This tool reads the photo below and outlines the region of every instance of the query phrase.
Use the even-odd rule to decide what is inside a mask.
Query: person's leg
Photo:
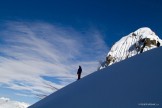
[[[78,74],[78,81],[80,79],[81,75],[82,74]]]

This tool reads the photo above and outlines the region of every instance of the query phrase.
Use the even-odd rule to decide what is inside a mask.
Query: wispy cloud
[[[56,26],[51,24],[40,22],[35,23],[23,22],[7,22],[2,25],[6,28],[0,30],[0,83],[5,87],[10,88],[16,90],[22,90],[30,92],[32,94],[46,93],[47,94],[54,91],[47,87],[48,83],[49,84],[55,87],[60,88],[76,80],[76,72],[79,64],[83,67],[83,77],[93,72],[97,69],[98,64],[98,60],[102,59],[106,55],[108,48],[102,38],[101,34],[96,30],[89,32],[85,33],[85,34],[78,32],[71,28],[64,28]],[[46,79],[43,77],[52,77]],[[53,78],[53,80],[50,79]]]

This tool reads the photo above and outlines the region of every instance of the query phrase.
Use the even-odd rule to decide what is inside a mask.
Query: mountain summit
[[[125,36],[115,43],[111,48],[107,55],[106,60],[106,61],[102,63],[100,69],[102,69],[117,62],[124,60],[128,58],[136,55],[149,50],[160,46],[161,44],[162,46],[162,41],[151,29],[147,27],[144,27],[139,29],[134,32],[130,33],[129,35]]]

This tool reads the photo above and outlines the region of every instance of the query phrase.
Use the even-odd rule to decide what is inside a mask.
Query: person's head
[[[80,64],[79,67],[80,68],[81,68]]]

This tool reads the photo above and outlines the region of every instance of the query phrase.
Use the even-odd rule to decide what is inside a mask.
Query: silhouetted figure
[[[78,77],[78,81],[81,77],[82,69],[80,65],[77,72]]]

